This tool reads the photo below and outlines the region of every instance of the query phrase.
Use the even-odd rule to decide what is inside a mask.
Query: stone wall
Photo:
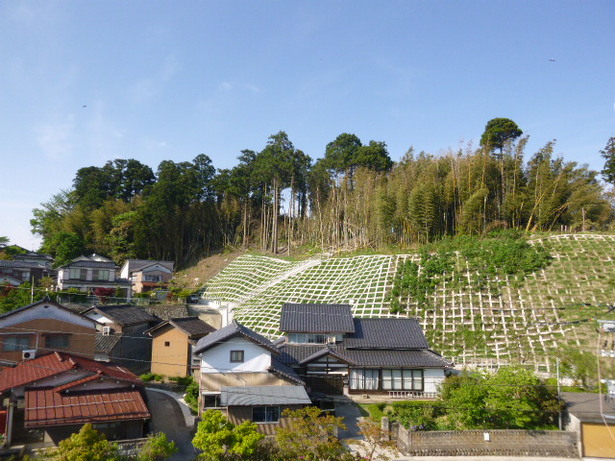
[[[412,456],[489,456],[544,456],[578,458],[577,436],[574,432],[556,431],[498,430],[440,431],[410,431],[395,423],[392,428],[392,436],[397,439],[398,447],[402,453]]]

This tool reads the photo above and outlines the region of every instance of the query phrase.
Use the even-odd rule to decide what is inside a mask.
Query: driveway
[[[166,393],[149,389],[146,389],[148,404],[152,416],[150,428],[151,432],[162,432],[166,434],[169,439],[175,442],[179,450],[173,457],[169,458],[172,461],[177,461],[192,460],[196,457],[196,453],[192,445],[193,431],[193,427],[187,427],[185,417],[179,404],[174,397]]]

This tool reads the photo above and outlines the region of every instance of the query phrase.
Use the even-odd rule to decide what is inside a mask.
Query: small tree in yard
[[[331,415],[324,415],[321,410],[315,407],[307,407],[292,411],[288,409],[283,412],[287,424],[283,427],[277,428],[276,439],[283,460],[295,460],[302,459],[308,461],[337,461],[345,458],[348,454],[347,450],[337,437],[337,431],[345,429],[342,418]]]
[[[396,441],[391,440],[391,436],[390,431],[383,429],[380,423],[372,419],[364,419],[358,423],[363,440],[351,440],[350,443],[359,447],[363,458],[369,461],[381,460],[379,461],[388,461],[390,458],[386,452],[398,453],[397,445]]]
[[[58,447],[47,450],[44,454],[44,458],[53,461],[114,461],[120,459],[117,445],[108,441],[104,434],[94,429],[91,424],[85,424],[78,433],[73,434],[68,438],[60,442]]]
[[[192,442],[194,446],[202,451],[199,459],[210,461],[244,460],[255,459],[254,456],[258,453],[259,443],[265,436],[257,432],[257,427],[254,423],[247,421],[239,425],[234,425],[218,410],[209,410],[203,413],[202,420],[199,422],[197,432]]]
[[[161,461],[167,459],[178,451],[178,449],[175,442],[168,440],[166,433],[158,433],[156,434],[150,434],[146,443],[139,452],[137,459],[139,461]]]

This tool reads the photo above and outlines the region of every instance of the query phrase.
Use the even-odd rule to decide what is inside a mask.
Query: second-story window
[[[230,353],[230,362],[233,363],[240,363],[244,362],[244,351],[242,350],[231,350]]]
[[[107,281],[109,280],[110,272],[109,270],[95,269],[93,272],[93,280],[102,281]]]
[[[85,280],[87,272],[86,269],[76,268],[70,268],[69,278],[75,280]]]

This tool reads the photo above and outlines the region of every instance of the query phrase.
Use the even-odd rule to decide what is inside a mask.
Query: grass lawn
[[[386,404],[379,403],[381,404],[359,404],[360,409],[362,417],[369,417],[378,421],[385,415],[383,411]]]

